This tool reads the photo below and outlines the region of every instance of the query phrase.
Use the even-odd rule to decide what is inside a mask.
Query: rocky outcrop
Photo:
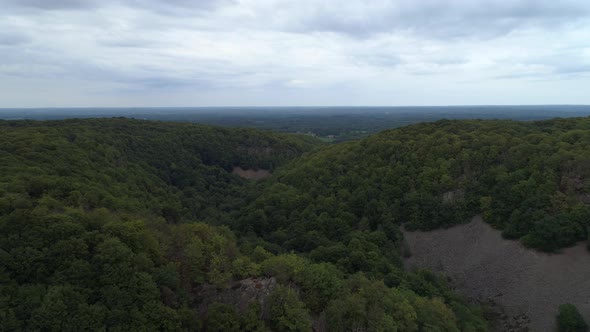
[[[495,299],[491,298],[484,301],[473,301],[486,307],[485,314],[486,319],[492,324],[491,331],[504,332],[529,332],[530,317],[525,313],[511,315],[506,312],[505,308],[497,303]]]
[[[478,216],[471,223],[428,232],[412,232],[404,231],[404,237],[412,254],[405,262],[408,269],[425,268],[444,274],[451,279],[451,283],[457,291],[468,298],[492,308],[495,313],[496,330],[517,332],[526,331],[552,331],[559,304],[574,303],[586,320],[590,320],[590,257],[583,242],[573,247],[564,249],[558,254],[546,254],[523,247],[520,242],[503,239],[500,232],[487,224]]]
[[[273,291],[276,286],[276,279],[272,277],[270,278],[250,278],[234,282],[229,288],[220,290],[216,286],[208,284],[202,285],[196,288],[194,292],[198,301],[198,311],[202,314],[206,314],[208,307],[214,303],[221,303],[231,305],[235,308],[238,313],[244,312],[250,304],[256,301],[264,308],[264,303],[269,294]]]
[[[443,193],[442,199],[443,203],[450,204],[456,203],[457,202],[463,200],[465,195],[465,191],[461,189],[457,189],[457,190],[450,191]]]

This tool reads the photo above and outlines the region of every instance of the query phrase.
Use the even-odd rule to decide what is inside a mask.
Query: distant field
[[[590,116],[590,106],[582,105],[543,105],[539,106],[474,106],[422,107],[224,107],[168,108],[54,108],[32,109],[0,109],[0,119],[28,119],[41,120],[72,118],[125,117],[153,120],[192,122],[230,127],[246,127],[283,132],[300,133],[318,137],[327,142],[338,142],[362,138],[383,130],[421,122],[427,122],[443,119],[496,119],[537,120],[560,117]]]

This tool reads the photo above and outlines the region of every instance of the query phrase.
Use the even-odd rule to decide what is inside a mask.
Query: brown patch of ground
[[[261,169],[256,170],[252,169],[245,170],[238,166],[234,166],[232,171],[231,173],[247,179],[259,180],[267,178],[271,176],[271,172],[267,170]]]
[[[208,284],[201,285],[194,289],[195,296],[195,300],[198,304],[197,306],[200,313],[205,314],[212,303],[220,303],[232,305],[239,313],[244,313],[250,304],[256,301],[264,308],[264,304],[269,294],[273,291],[276,286],[276,280],[273,276],[272,278],[250,278],[234,282],[227,288],[221,290],[214,285]]]
[[[484,222],[480,216],[476,216],[470,223],[449,228],[427,232],[403,232],[412,255],[405,261],[408,268],[425,268],[447,275],[458,292],[478,302],[489,304],[496,313],[496,330],[501,331],[528,331],[522,326],[527,325],[529,331],[552,331],[559,304],[568,303],[575,304],[586,320],[590,322],[590,255],[583,244],[565,249],[559,254],[546,254],[525,248],[519,242],[503,239],[500,233]]]

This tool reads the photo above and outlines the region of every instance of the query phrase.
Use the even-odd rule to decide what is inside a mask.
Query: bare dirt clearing
[[[426,268],[443,274],[450,277],[456,290],[469,298],[489,304],[498,310],[498,320],[496,329],[500,331],[526,331],[522,326],[527,325],[530,331],[552,331],[558,306],[564,303],[575,304],[586,320],[590,322],[590,255],[583,244],[562,250],[560,254],[545,254],[525,248],[519,242],[502,239],[500,232],[483,222],[482,218],[477,216],[470,223],[446,229],[424,232],[403,232],[412,255],[405,261],[408,268]]]
[[[252,169],[245,170],[238,166],[233,167],[233,168],[231,173],[247,179],[259,180],[267,178],[271,176],[271,172],[267,170],[261,169],[256,170]]]

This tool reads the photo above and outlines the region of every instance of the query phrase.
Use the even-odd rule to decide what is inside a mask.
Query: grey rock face
[[[548,254],[525,248],[520,242],[503,239],[500,232],[482,221],[481,217],[476,217],[470,223],[449,228],[426,232],[403,232],[411,255],[406,261],[406,265],[409,269],[418,268],[426,268],[443,274],[450,278],[453,286],[466,297],[480,303],[486,304],[494,310],[497,331],[551,331],[555,322],[558,306],[565,303],[575,304],[586,320],[590,320],[590,255],[583,244],[564,249],[559,254]]]
[[[264,308],[264,303],[269,294],[273,291],[276,286],[276,280],[273,276],[272,278],[249,278],[235,282],[226,289],[218,289],[213,285],[202,285],[195,289],[196,298],[199,303],[198,306],[200,314],[206,314],[208,306],[214,303],[221,303],[231,305],[235,308],[238,313],[244,312],[250,304],[256,301]]]

